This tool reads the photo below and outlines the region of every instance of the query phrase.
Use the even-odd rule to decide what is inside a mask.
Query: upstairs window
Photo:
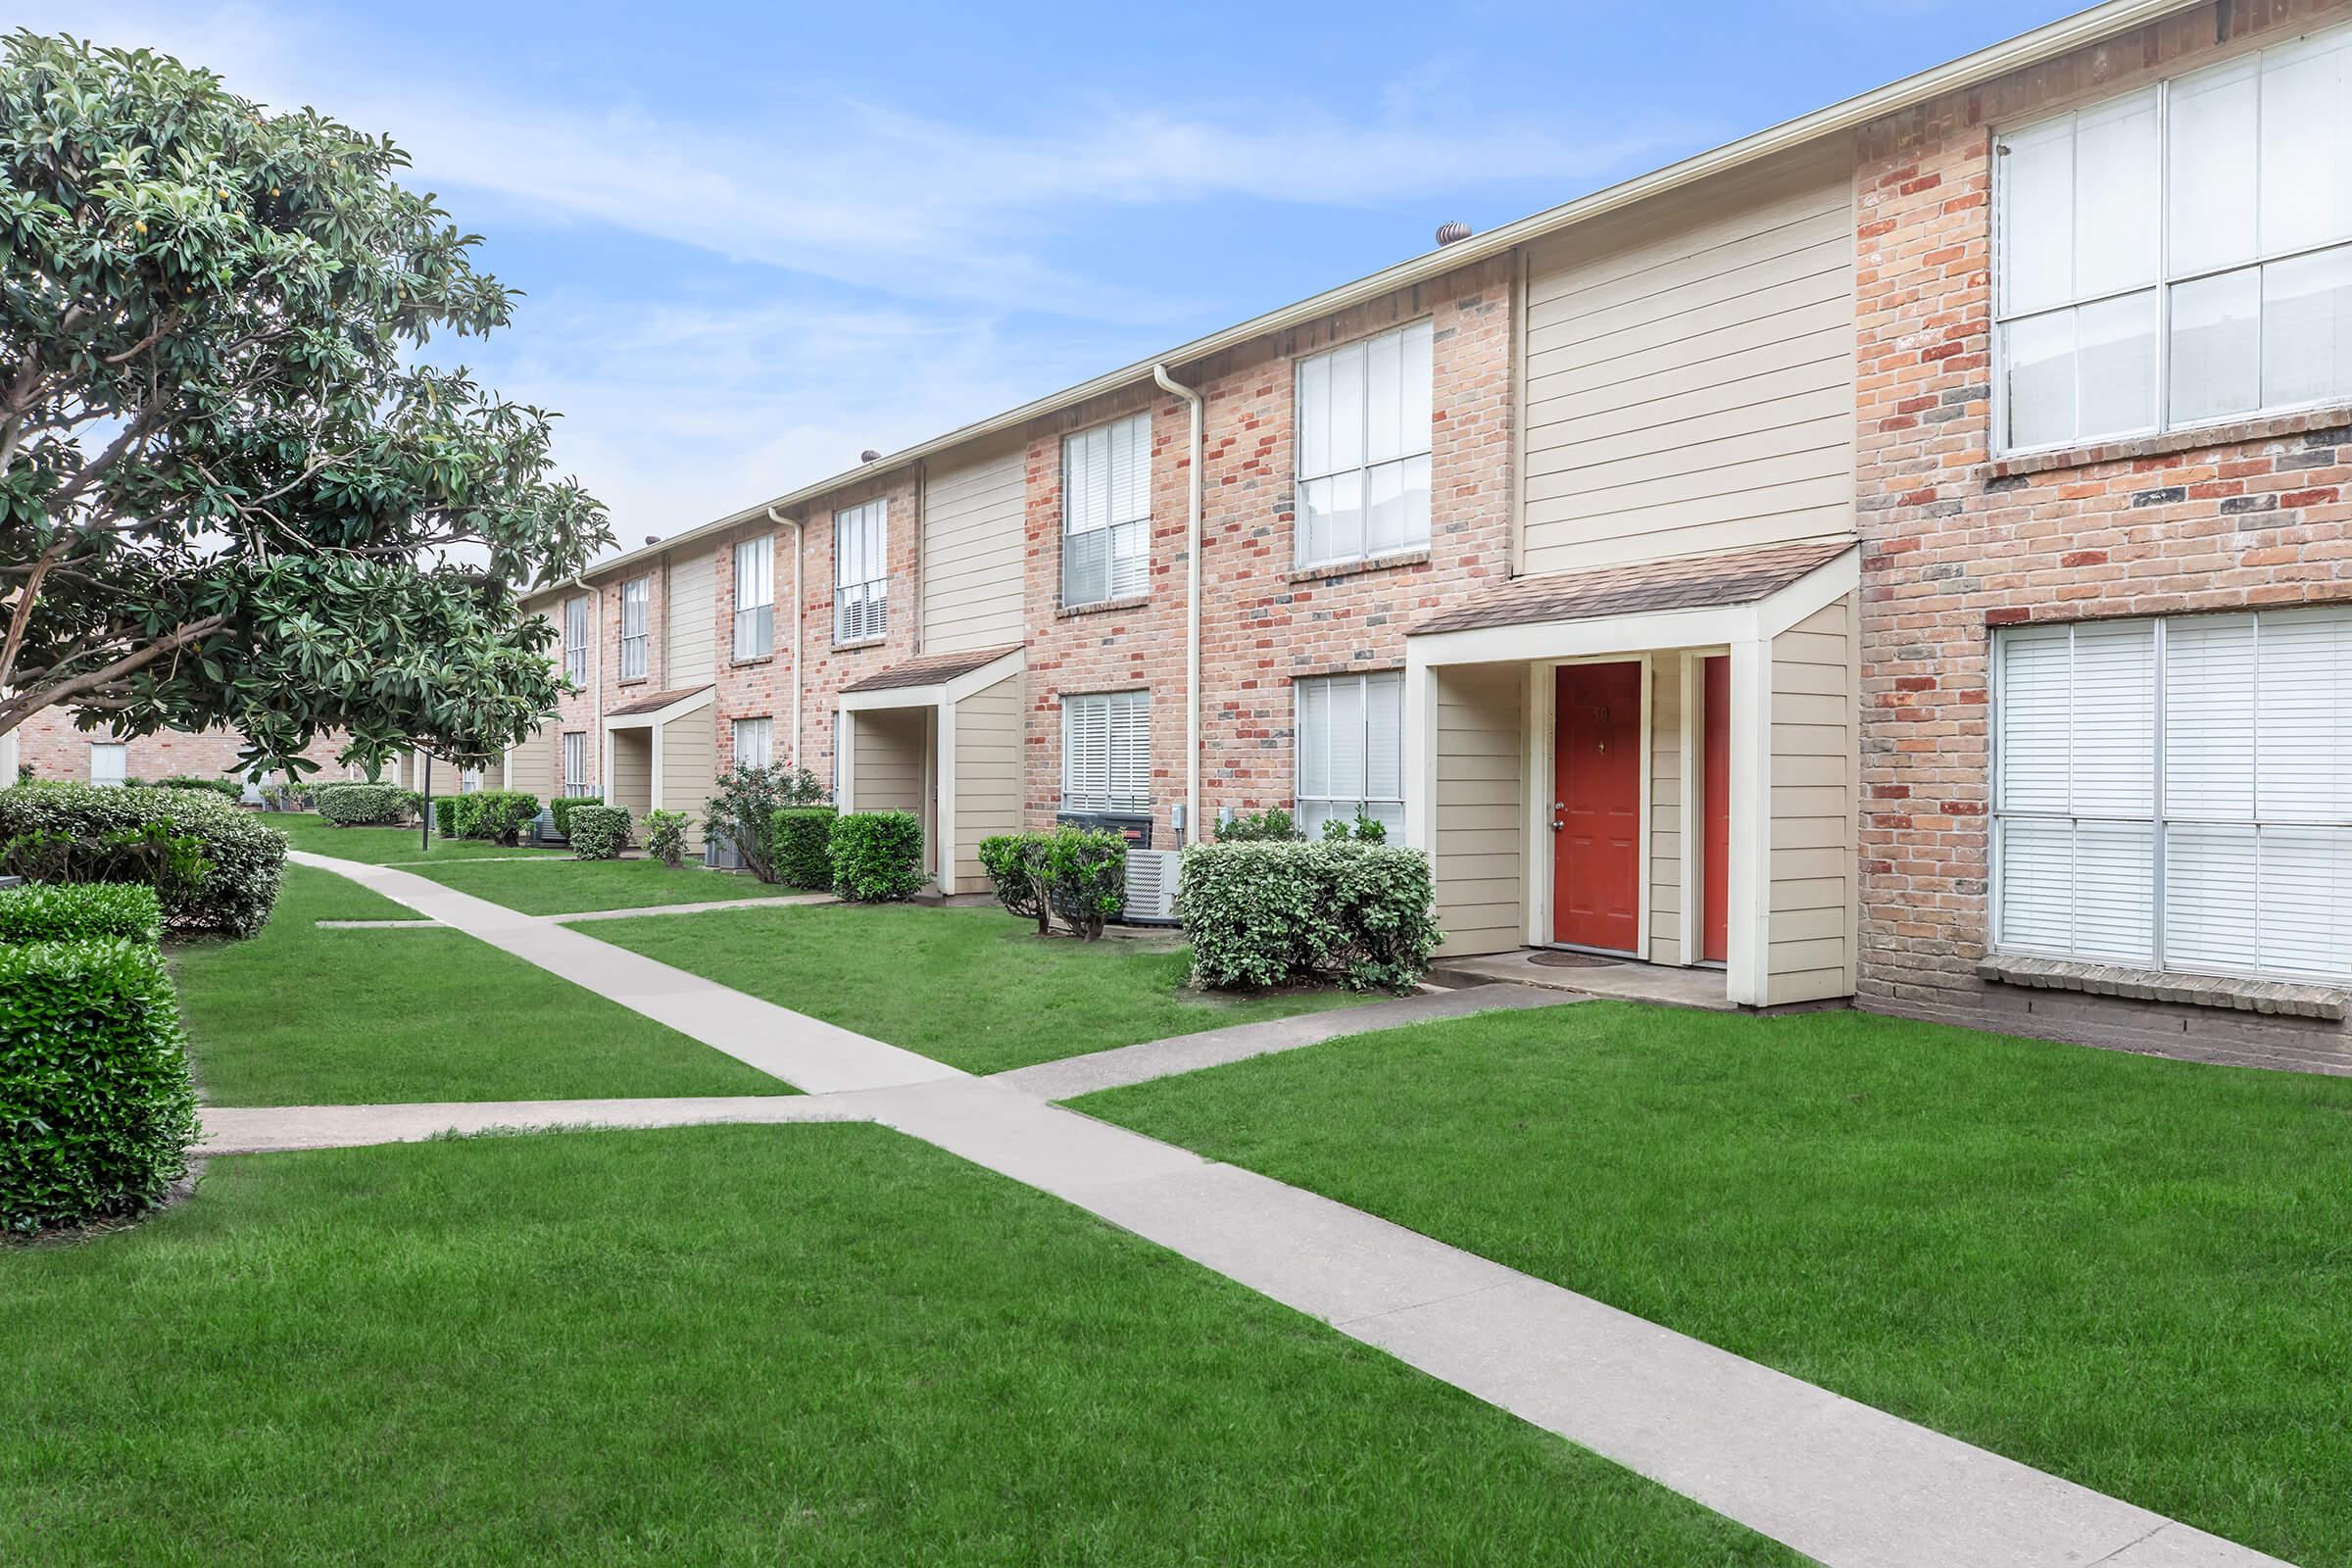
[[[1063,770],[1063,808],[1068,810],[1150,811],[1152,793],[1149,692],[1134,691],[1065,697],[1062,704]]]
[[[564,606],[564,653],[565,677],[575,686],[585,687],[588,676],[588,658],[590,604],[586,597],[568,599]]]
[[[624,584],[621,591],[621,620],[619,646],[619,678],[624,681],[646,679],[649,665],[649,649],[650,578],[640,577]]]
[[[1296,561],[1301,566],[1346,563],[1424,547],[1429,543],[1433,413],[1432,325],[1425,320],[1298,361],[1297,371],[1297,454]]]
[[[743,662],[772,655],[774,628],[773,590],[773,536],[763,536],[738,542],[734,549],[734,594],[733,660]]]
[[[736,768],[766,767],[772,763],[772,720],[767,717],[734,719],[732,726],[733,764]]]
[[[888,574],[886,499],[879,498],[835,514],[835,642],[846,644],[879,639],[886,635],[886,602]]]
[[[2002,449],[2028,452],[2352,400],[2352,29],[2337,28],[1995,137],[1995,330]]]
[[[1064,438],[1064,469],[1061,602],[1065,609],[1140,597],[1149,591],[1150,548],[1151,416],[1142,414]]]
[[[1394,837],[1403,831],[1402,765],[1402,675],[1392,671],[1295,681],[1297,784],[1295,801],[1297,824],[1311,839],[1320,839],[1324,822],[1335,818],[1352,824],[1360,814],[1382,822]]]
[[[2352,982],[2352,612],[2336,608],[2006,629],[1995,638],[1993,906],[1995,944],[2000,950],[2205,974]]]

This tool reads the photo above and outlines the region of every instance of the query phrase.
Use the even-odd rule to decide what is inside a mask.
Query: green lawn
[[[242,1105],[790,1093],[789,1086],[458,931],[320,930],[317,919],[397,918],[409,912],[333,873],[290,864],[272,921],[251,941],[177,945],[170,952],[203,1090],[211,1102]]]
[[[761,883],[748,874],[709,871],[693,864],[673,870],[653,859],[583,861],[560,855],[543,863],[453,863],[409,868],[450,888],[530,914],[551,914],[796,895],[806,890]]]
[[[871,1125],[539,1135],[216,1160],[195,1200],[132,1231],[74,1246],[0,1249],[0,1562],[1021,1564],[1788,1564],[1796,1558],[1698,1506],[1060,1202]]]
[[[487,841],[442,839],[436,833],[426,848],[416,827],[337,827],[316,814],[287,812],[263,814],[259,819],[285,834],[292,849],[372,864],[528,856],[551,858],[563,858],[567,852],[504,847]]]
[[[1154,1039],[1345,1005],[1366,999],[1341,991],[1242,998],[1203,997],[1186,988],[1187,957],[1164,945],[1110,938],[1095,944],[1035,936],[1034,926],[994,908],[816,906],[599,922],[586,929],[596,937],[803,1012],[976,1073],[989,1073]]]
[[[1847,1013],[1755,1019],[1598,1003],[1537,1013],[1498,1013],[1348,1040],[1079,1099],[1085,1111],[1321,1193],[1933,1427],[2301,1564],[2352,1563],[2352,1080],[2207,1067]]]

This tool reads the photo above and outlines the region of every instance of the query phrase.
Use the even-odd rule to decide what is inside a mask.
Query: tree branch
[[[27,577],[15,598],[4,642],[0,642],[0,691],[6,690],[29,621],[32,608],[43,580],[50,568],[65,553],[67,541],[62,539],[46,551],[32,564]]]
[[[159,658],[220,629],[226,623],[225,616],[214,615],[178,629],[145,648],[130,653],[102,668],[44,689],[26,690],[0,702],[0,736],[10,732],[33,712],[68,702],[79,694],[130,673]]]

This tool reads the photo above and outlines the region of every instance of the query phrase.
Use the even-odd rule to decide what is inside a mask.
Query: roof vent
[[[660,543],[660,536],[648,534],[644,539],[645,546],[652,546]]]
[[[869,464],[879,461],[882,455],[879,451],[870,448],[863,450],[860,454],[860,463]]]
[[[1445,248],[1471,237],[1474,230],[1467,224],[1456,220],[1440,224],[1435,236],[1437,247]]]

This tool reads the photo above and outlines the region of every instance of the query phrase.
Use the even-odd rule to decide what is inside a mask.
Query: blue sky
[[[1592,4],[1063,6],[349,4],[26,2],[23,24],[163,49],[220,72],[235,90],[281,108],[306,103],[402,144],[461,225],[486,235],[485,262],[527,297],[510,333],[434,355],[465,360],[500,390],[564,412],[559,456],[611,505],[623,542],[672,532],[852,465],[860,447],[900,447],[1423,251],[1447,218],[1487,228],[2055,19],[2045,0],[1706,0],[1677,9]]]

